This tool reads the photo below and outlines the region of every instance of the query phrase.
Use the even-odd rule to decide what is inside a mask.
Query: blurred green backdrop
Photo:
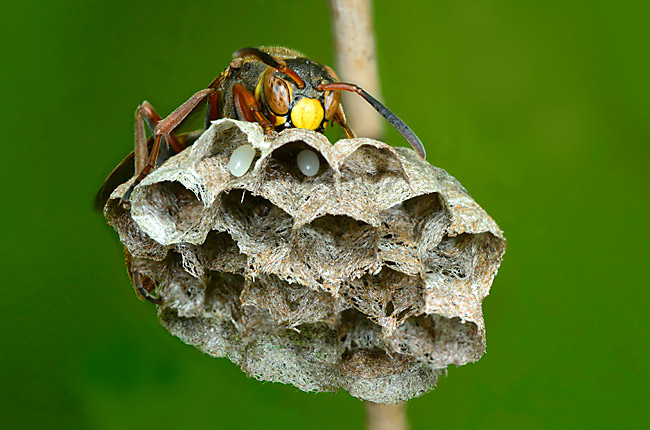
[[[648,423],[648,278],[648,212],[650,109],[647,18],[650,12],[646,2],[466,0],[447,2],[377,0],[374,11],[384,101],[413,128],[427,145],[429,161],[456,176],[505,231],[509,244],[502,268],[484,305],[489,352],[479,363],[449,370],[435,391],[408,403],[412,428],[634,428]],[[146,98],[164,115],[206,84],[228,64],[232,51],[247,45],[276,44],[294,47],[325,63],[333,64],[329,11],[325,1],[170,2],[74,1],[25,0],[4,5],[0,117],[3,137],[0,294],[0,427],[5,428],[260,428],[361,429],[363,424],[363,404],[345,393],[314,395],[291,387],[254,381],[225,359],[210,359],[168,334],[157,324],[154,307],[136,299],[127,277],[117,236],[90,207],[95,192],[111,169],[132,149],[134,108]],[[387,140],[403,142],[392,129]]]

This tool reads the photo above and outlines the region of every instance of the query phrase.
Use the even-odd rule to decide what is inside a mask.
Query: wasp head
[[[255,93],[255,97],[266,110],[270,120],[277,127],[291,127],[314,130],[322,132],[333,117],[339,107],[340,97],[340,90],[320,90],[319,85],[338,82],[338,78],[332,69],[306,58],[285,59],[286,66],[283,71],[271,66],[266,69],[260,78]]]
[[[425,159],[426,155],[422,143],[412,130],[398,117],[380,102],[355,84],[341,83],[332,69],[304,57],[277,59],[259,48],[244,48],[232,54],[235,58],[250,55],[256,57],[268,66],[261,75],[255,90],[255,97],[276,128],[286,128],[295,127],[323,132],[327,123],[335,117],[340,108],[340,90],[357,93],[363,98],[380,114],[404,136],[421,158]],[[341,112],[337,120],[342,126],[345,122]]]

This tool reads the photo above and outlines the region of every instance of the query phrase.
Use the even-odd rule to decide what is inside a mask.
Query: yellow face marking
[[[316,130],[321,124],[324,117],[324,113],[322,105],[318,100],[309,98],[302,98],[295,104],[291,110],[291,119],[294,126],[298,128]]]
[[[264,76],[263,74],[262,76],[258,81],[255,88],[255,92],[254,96],[257,101],[260,102],[262,96]]]
[[[276,116],[274,115],[275,118],[274,123],[275,126],[279,126],[285,123],[286,121],[286,116]]]

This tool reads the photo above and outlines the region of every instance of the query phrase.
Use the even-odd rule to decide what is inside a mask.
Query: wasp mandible
[[[190,146],[212,121],[221,118],[230,118],[258,123],[269,134],[288,128],[300,128],[323,132],[328,123],[338,122],[349,138],[356,136],[347,124],[340,100],[340,91],[354,92],[362,97],[404,136],[420,157],[425,158],[425,150],[420,140],[405,123],[381,103],[357,85],[340,82],[333,69],[305,57],[302,53],[282,47],[249,47],[236,51],[229,66],[204,89],[196,93],[164,119],[158,114],[150,103],[145,101],[137,107],[135,115],[135,150],[114,169],[96,196],[95,207],[101,210],[115,188],[135,175],[135,180],[122,197],[122,202],[127,203],[133,188],[155,168],[171,156]],[[204,129],[178,136],[174,130],[202,104],[207,104]],[[152,137],[146,138],[145,122],[152,133]]]

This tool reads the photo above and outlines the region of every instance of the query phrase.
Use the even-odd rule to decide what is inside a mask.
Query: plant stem
[[[336,54],[336,61],[340,79],[344,82],[355,83],[380,100],[380,89],[376,53],[371,0],[330,0],[330,5]],[[383,138],[383,123],[377,112],[356,94],[344,93],[342,96],[348,122],[357,135],[377,139]],[[367,419],[366,430],[407,430],[406,403],[391,405],[380,404],[367,401],[365,405]]]
[[[408,426],[406,414],[406,403],[402,403],[393,405],[387,405],[370,402],[366,402],[366,415],[367,419],[366,426],[366,430],[407,430]]]
[[[337,70],[342,81],[357,84],[378,99],[380,99],[380,90],[372,15],[372,0],[330,0],[330,7],[332,19],[335,46]],[[349,124],[358,136],[381,139],[383,132],[383,123],[381,118],[369,104],[356,94],[343,93],[343,104]]]

